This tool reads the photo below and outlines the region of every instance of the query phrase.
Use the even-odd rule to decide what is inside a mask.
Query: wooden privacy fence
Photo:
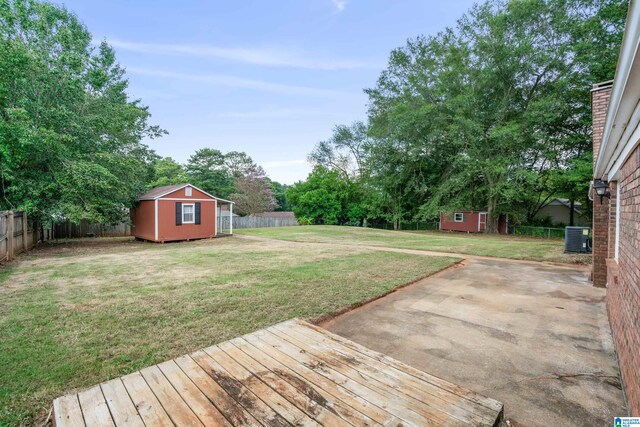
[[[275,227],[295,226],[299,225],[295,218],[260,217],[250,216],[243,217],[233,217],[233,229],[252,228]],[[223,214],[221,218],[221,229],[229,229],[229,217]]]
[[[116,237],[131,236],[131,225],[127,223],[121,223],[113,225],[104,225],[83,220],[76,224],[67,221],[54,224],[54,234],[55,238],[68,238],[91,237]]]
[[[39,233],[37,228],[29,229],[26,212],[6,211],[0,211],[0,261],[11,261],[20,253],[29,251],[40,239]]]

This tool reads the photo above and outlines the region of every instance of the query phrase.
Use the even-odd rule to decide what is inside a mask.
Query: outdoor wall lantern
[[[601,205],[603,202],[603,197],[611,198],[610,197],[611,195],[608,183],[605,182],[600,179],[596,179],[595,181],[594,179],[593,187],[597,195],[599,196]]]

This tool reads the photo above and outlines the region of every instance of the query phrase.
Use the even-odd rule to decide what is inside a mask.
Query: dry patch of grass
[[[524,260],[560,262],[564,263],[587,264],[591,263],[591,256],[584,254],[564,254],[563,241],[545,239],[509,236],[474,234],[452,233],[433,231],[424,232],[412,231],[395,231],[356,227],[338,226],[301,226],[299,227],[286,227],[237,230],[237,233],[289,241],[339,244],[355,246],[376,246],[394,248],[456,253]]]
[[[292,245],[286,242],[264,242],[226,238],[194,242],[159,245],[120,239],[94,239],[87,242],[76,241],[37,250],[0,272],[0,425],[31,424],[37,415],[47,412],[53,397],[131,372],[135,370],[293,317],[314,318],[376,296],[450,265],[456,259],[374,251],[365,248],[308,244]]]

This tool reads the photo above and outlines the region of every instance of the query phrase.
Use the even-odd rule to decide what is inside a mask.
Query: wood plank
[[[174,360],[182,370],[200,390],[225,416],[234,426],[258,427],[262,425],[237,402],[216,382],[189,356],[183,356]]]
[[[463,398],[441,388],[389,367],[353,351],[341,353],[336,350],[342,345],[336,342],[327,345],[327,339],[319,335],[303,325],[297,324],[278,324],[268,329],[277,330],[292,338],[299,347],[316,355],[338,364],[343,362],[348,365],[352,365],[357,370],[380,385],[390,387],[410,401],[414,400],[422,403],[433,416],[442,421],[452,418],[473,425],[493,425],[496,419],[495,411],[467,401]],[[365,363],[368,358],[370,363]]]
[[[85,424],[77,394],[68,395],[62,396],[54,400],[53,407],[53,421],[54,427],[85,427]]]
[[[101,390],[99,386],[95,386],[91,388],[78,393],[78,398],[85,422],[88,426],[105,427],[115,427],[114,423]]]
[[[149,426],[171,427],[174,425],[162,406],[149,386],[139,372],[135,372],[121,378],[123,383],[137,410],[146,425]]]
[[[100,385],[107,404],[116,426],[119,427],[123,426],[130,427],[144,427],[145,425],[134,404],[128,394],[121,380],[118,378],[104,383]]]
[[[289,322],[304,325],[309,330],[313,331],[320,335],[328,338],[372,359],[382,362],[386,366],[402,371],[419,379],[430,383],[436,385],[441,388],[464,398],[469,401],[499,412],[503,410],[502,403],[494,399],[484,396],[466,388],[454,384],[432,375],[419,370],[397,360],[378,352],[369,349],[357,343],[323,329],[307,322],[297,319],[293,319],[282,324],[285,324]]]
[[[343,402],[347,408],[354,408],[348,412],[354,425],[369,425],[373,424],[388,425],[395,419],[391,414],[373,405],[348,389],[308,368],[278,349],[277,346],[273,346],[262,340],[255,334],[251,334],[232,341],[246,353],[253,357],[260,357],[263,362],[269,364],[275,370],[283,371],[288,376],[297,376],[315,385],[322,391],[327,393],[333,398]],[[266,355],[269,359],[264,359],[260,354]],[[361,423],[356,422],[361,419]]]
[[[174,388],[203,424],[207,426],[232,426],[229,422],[184,373],[174,361],[171,360],[157,365],[164,375]]]
[[[193,353],[96,386],[77,394],[60,397],[54,401],[54,423],[57,427],[70,426],[205,426],[248,426],[289,427],[293,425],[318,427],[411,426],[467,425],[492,426],[501,419],[502,411],[501,403],[423,372],[303,321],[295,319]]]
[[[323,352],[315,350],[304,342],[298,340],[272,327],[266,330],[297,348],[317,363],[321,363],[333,370],[342,374],[369,390],[369,393],[374,393],[383,398],[387,401],[388,409],[391,413],[408,421],[419,425],[428,422],[440,425],[446,423],[453,426],[465,424],[462,420],[452,418],[441,412],[403,394],[399,388],[394,388],[376,378],[359,371],[356,367],[358,363],[357,359],[353,358],[347,360],[334,358]]]
[[[286,427],[292,425],[265,403],[243,384],[232,376],[215,360],[202,350],[200,350],[191,354],[190,357],[237,402],[262,423],[271,427]]]
[[[333,366],[322,360],[312,356],[267,329],[260,332],[260,338],[272,345],[276,345],[282,351],[306,366],[331,380],[338,383],[356,393],[372,404],[378,406],[406,423],[419,426],[440,425],[426,416],[415,412],[412,408],[406,406],[392,393],[378,388],[363,380],[359,373],[351,368],[343,366]]]
[[[208,355],[216,360],[224,369],[238,381],[242,383],[274,410],[293,425],[309,427],[319,427],[320,425],[302,411],[293,405],[283,397],[275,390],[255,376],[236,361],[230,357],[217,346],[214,346],[203,349]]]
[[[352,424],[337,415],[331,401],[324,399],[312,385],[304,382],[297,384],[302,387],[296,388],[290,383],[273,372],[270,369],[253,359],[229,342],[227,342],[217,345],[220,349],[254,375],[272,388],[292,404],[304,412],[312,419],[324,425],[337,426],[352,426]]]
[[[394,366],[380,360],[381,354],[365,348],[367,354],[360,353],[344,343],[353,343],[347,339],[338,340],[331,337],[341,338],[329,332],[308,327],[300,328],[297,323],[291,330],[302,338],[303,334],[307,340],[319,345],[323,343],[330,351],[339,353],[345,357],[355,357],[364,363],[361,367],[369,372],[373,371],[385,377],[386,381],[393,385],[395,377],[404,384],[403,390],[414,397],[420,399],[420,393],[425,392],[449,406],[452,412],[444,411],[455,415],[460,409],[464,412],[476,414],[473,417],[479,417],[492,426],[502,409],[501,403],[441,379],[425,374],[425,377],[419,377],[405,371],[414,369],[394,359],[388,359],[394,362]],[[492,408],[486,406],[477,400],[482,400],[488,402]],[[302,325],[311,326],[302,321]],[[285,328],[289,326],[282,324]]]
[[[163,407],[165,411],[175,425],[180,426],[203,426],[202,423],[173,387],[169,381],[165,377],[157,366],[150,366],[139,371]]]

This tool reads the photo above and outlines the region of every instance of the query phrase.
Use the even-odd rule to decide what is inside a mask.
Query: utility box
[[[565,244],[564,253],[591,253],[590,238],[590,227],[568,226],[565,229]]]

